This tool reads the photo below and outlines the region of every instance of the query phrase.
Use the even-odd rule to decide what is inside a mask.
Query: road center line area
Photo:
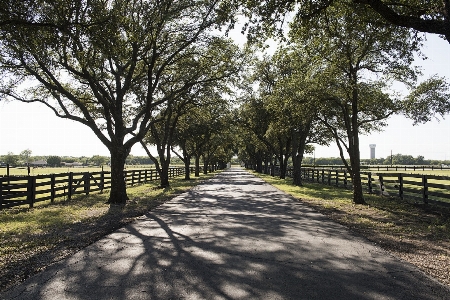
[[[128,225],[0,295],[0,299],[450,299],[450,289],[427,276],[416,268],[399,260],[362,238],[251,174],[240,168],[231,168],[164,204]]]

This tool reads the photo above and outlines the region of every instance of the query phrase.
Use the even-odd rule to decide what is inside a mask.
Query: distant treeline
[[[11,166],[25,166],[29,163],[41,160],[47,161],[47,165],[55,167],[61,166],[61,162],[70,163],[78,162],[86,166],[90,165],[97,166],[106,165],[110,163],[110,157],[97,155],[90,157],[83,156],[79,157],[65,156],[31,156],[25,157],[21,154],[17,155],[10,153],[6,155],[0,155],[0,163],[6,164],[7,162]],[[439,166],[443,164],[446,165],[450,165],[450,160],[427,160],[421,155],[414,157],[411,155],[396,154],[386,158],[366,159],[361,159],[361,163],[368,165],[430,165]],[[319,158],[305,157],[302,163],[305,165],[341,165],[342,161],[340,157]],[[129,155],[126,160],[126,165],[146,165],[153,164],[152,160],[147,156],[139,156]],[[171,164],[182,164],[181,160],[175,156],[171,158]],[[232,163],[237,164],[240,162],[234,160]]]
[[[106,156],[95,155],[91,157],[81,156],[82,157],[62,156],[56,156],[52,155],[46,156],[39,156],[23,155],[23,151],[22,153],[17,155],[12,153],[8,153],[7,155],[0,155],[0,165],[4,166],[8,164],[13,167],[20,166],[25,166],[34,162],[41,161],[45,161],[47,164],[47,166],[56,167],[63,165],[62,163],[79,163],[84,166],[99,166],[106,165],[110,164],[110,157]],[[126,165],[146,165],[153,164],[152,160],[147,156],[137,156],[129,155],[126,161]]]
[[[418,155],[420,156],[414,157],[412,155],[396,154],[385,158],[365,159],[361,159],[361,164],[372,165],[422,165],[439,166],[443,164],[446,165],[450,165],[450,160],[425,160],[424,156]],[[339,157],[329,158],[321,158],[305,157],[302,163],[305,165],[341,165],[343,160]]]

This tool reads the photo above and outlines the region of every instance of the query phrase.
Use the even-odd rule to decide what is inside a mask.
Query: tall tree
[[[196,55],[196,47],[208,44],[212,36],[212,29],[219,26],[228,17],[215,0],[205,1],[184,0],[180,1],[137,1],[119,0],[106,3],[101,0],[83,1],[51,0],[39,0],[36,5],[31,1],[21,2],[13,8],[10,1],[2,2],[0,13],[0,47],[2,54],[0,63],[2,79],[0,94],[11,99],[29,103],[40,102],[52,110],[56,116],[77,121],[89,127],[109,150],[111,155],[111,184],[110,203],[124,203],[128,199],[123,173],[124,162],[133,145],[142,139],[155,121],[155,117],[167,102],[199,82],[191,82],[188,78],[174,89],[170,88],[174,70],[183,57]],[[37,26],[28,26],[31,22]]]
[[[31,161],[31,157],[32,151],[29,149],[25,149],[27,150],[23,150],[20,154],[21,155],[19,155],[24,164],[29,164]]]
[[[342,159],[352,177],[353,183],[353,202],[359,204],[364,203],[360,171],[359,134],[382,128],[387,117],[402,110],[404,103],[398,98],[386,93],[386,82],[393,79],[404,83],[412,88],[416,82],[417,73],[415,69],[411,67],[411,63],[414,58],[413,53],[417,51],[416,39],[408,29],[391,26],[373,27],[373,21],[376,17],[372,11],[367,11],[363,8],[356,10],[352,7],[338,3],[327,8],[324,13],[315,16],[307,22],[300,20],[292,27],[291,36],[300,43],[305,44],[311,53],[315,53],[316,57],[313,63],[324,68],[320,76],[324,93],[322,99],[327,108],[321,112],[321,120],[326,125],[333,136],[339,148]],[[441,99],[434,97],[426,100],[419,96],[427,93],[430,89],[416,89],[417,94],[411,93],[414,102],[440,103],[445,97]],[[433,80],[427,88],[435,88],[439,86],[439,80]],[[344,149],[350,159],[349,165],[344,157]]]
[[[61,157],[57,156],[51,156],[47,157],[47,164],[52,167],[60,167],[61,165]]]

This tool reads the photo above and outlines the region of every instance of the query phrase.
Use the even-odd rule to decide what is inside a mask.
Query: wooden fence
[[[431,203],[448,206],[450,206],[450,177],[446,176],[442,176],[415,174],[391,173],[365,172],[361,172],[363,186],[368,193],[376,193],[389,196],[397,196],[402,199],[412,199],[426,204]],[[302,168],[302,176],[303,180],[352,189],[352,179],[347,170],[310,168]],[[287,176],[292,176],[292,170],[289,170]]]
[[[432,165],[361,165],[361,169],[365,170],[380,171],[419,171],[432,170],[430,171],[439,170],[450,170],[449,166],[442,165],[438,166]],[[330,169],[335,169],[344,170],[347,168],[343,165],[302,165],[307,168]]]
[[[74,194],[83,194],[87,195],[92,192],[100,192],[111,187],[111,172],[101,171],[99,172],[72,172],[68,173],[28,176],[0,177],[0,209],[23,205],[28,205],[32,208],[36,202],[49,201],[54,202],[55,199],[63,197],[69,201]],[[159,173],[154,169],[147,169],[145,170],[125,170],[124,175],[127,186],[140,184],[159,179]],[[184,167],[169,168],[169,178],[184,175],[185,171]],[[191,168],[192,174],[195,168]]]

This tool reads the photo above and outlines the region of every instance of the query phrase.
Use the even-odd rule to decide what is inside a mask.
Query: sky
[[[109,156],[109,151],[88,127],[74,121],[61,119],[55,116],[51,110],[39,103],[2,102],[0,104],[0,155],[4,155],[10,152],[17,154],[27,149],[32,150],[32,156],[46,156],[51,155],[80,157],[98,155]],[[370,158],[370,151],[369,144],[376,144],[376,158],[387,157],[392,153],[416,156],[421,155],[427,159],[450,160],[450,114],[443,120],[430,122],[426,124],[413,126],[412,121],[400,116],[391,117],[388,121],[388,126],[381,132],[360,137],[360,147],[361,159]],[[424,79],[434,74],[445,77],[450,83],[450,44],[436,35],[427,35],[427,40],[422,51],[429,59],[415,63],[423,68]],[[315,157],[339,157],[339,152],[336,146],[332,145],[328,147],[316,146]],[[145,152],[140,145],[135,145],[130,154],[137,156],[146,156]]]

